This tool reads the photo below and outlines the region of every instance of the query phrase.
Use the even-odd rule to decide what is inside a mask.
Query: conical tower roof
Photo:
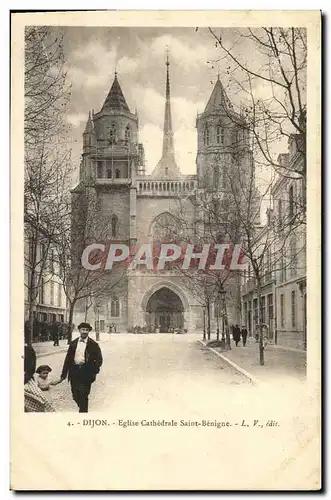
[[[117,78],[117,73],[115,72],[114,80],[111,88],[102,107],[102,111],[109,109],[115,109],[124,110],[130,113],[130,111]]]
[[[215,85],[211,95],[209,99],[205,109],[205,113],[210,113],[214,111],[220,107],[226,107],[224,108],[232,107],[230,101],[227,96],[225,92],[224,88],[218,76],[218,78]]]

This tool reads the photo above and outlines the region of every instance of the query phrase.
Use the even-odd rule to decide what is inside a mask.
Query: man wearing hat
[[[74,400],[79,408],[79,412],[88,412],[88,398],[92,383],[94,382],[102,364],[102,357],[101,350],[97,342],[89,337],[89,332],[93,329],[89,323],[81,323],[78,328],[80,335],[77,339],[73,340],[70,344],[68,350],[63,366],[61,377],[62,380],[68,376],[68,381],[70,381],[72,394]]]

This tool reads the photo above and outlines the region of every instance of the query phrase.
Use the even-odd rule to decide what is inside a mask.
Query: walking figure
[[[244,324],[241,331],[241,334],[243,342],[243,345],[245,348],[247,340],[248,332]]]
[[[239,341],[240,343],[241,335],[240,329],[238,325],[239,324],[236,324],[233,330],[233,338],[235,342],[236,346],[238,346]]]
[[[68,376],[68,380],[71,385],[72,396],[78,407],[80,412],[88,412],[88,398],[91,388],[91,384],[95,381],[96,377],[100,370],[103,360],[99,344],[89,337],[89,333],[93,329],[89,323],[82,323],[77,327],[81,336],[70,343],[63,366],[61,377],[62,380]]]

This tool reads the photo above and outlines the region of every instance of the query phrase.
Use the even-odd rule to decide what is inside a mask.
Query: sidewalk
[[[259,360],[259,344],[249,338],[245,347],[240,343],[237,348],[232,340],[231,343],[231,351],[221,351],[219,347],[214,349],[224,359],[230,361],[251,375],[253,379],[259,382],[287,384],[287,383],[304,381],[306,376],[306,352],[295,350],[288,350],[285,348],[279,349],[278,347],[268,344],[264,352],[264,366],[260,365]]]
[[[36,353],[37,357],[46,356],[59,352],[66,351],[68,348],[67,339],[62,339],[64,340],[59,340],[59,346],[54,346],[52,341],[33,343],[32,345]],[[99,342],[106,342],[111,335],[107,333],[100,333],[99,336],[100,339]],[[74,331],[72,335],[72,340],[78,337],[79,333],[78,331]],[[96,339],[96,334],[92,331],[89,336],[94,340]]]

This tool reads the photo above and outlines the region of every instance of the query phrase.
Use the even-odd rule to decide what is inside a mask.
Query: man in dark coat
[[[31,345],[25,344],[24,347],[24,384],[26,384],[33,376],[36,370],[36,354],[34,349]]]
[[[240,343],[241,334],[239,326],[236,324],[233,331],[233,338],[235,342],[236,346],[238,346],[239,341]]]
[[[78,327],[81,336],[70,343],[63,366],[61,377],[62,380],[68,376],[68,380],[71,384],[71,389],[73,398],[79,408],[79,412],[88,412],[88,398],[92,383],[94,382],[102,364],[102,356],[100,348],[97,342],[88,337],[92,327],[87,323],[82,323]]]
[[[243,342],[243,345],[245,348],[247,340],[248,332],[244,324],[241,331],[241,334]]]

